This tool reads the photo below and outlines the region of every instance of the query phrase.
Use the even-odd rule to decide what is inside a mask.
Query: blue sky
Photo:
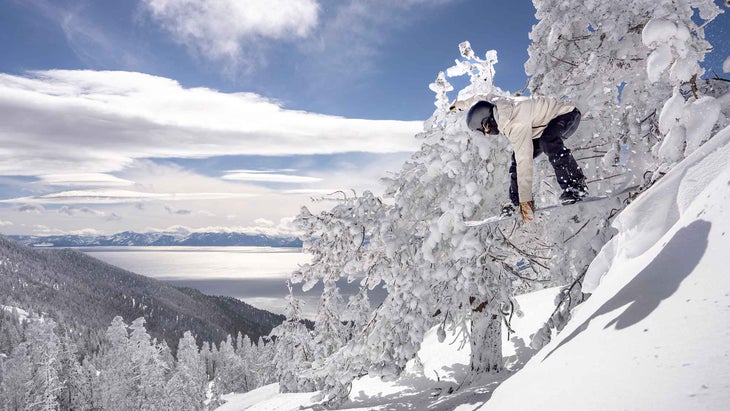
[[[309,198],[340,189],[380,189],[377,180],[389,170],[396,170],[419,145],[413,136],[432,113],[434,96],[427,86],[458,57],[458,44],[468,39],[479,56],[494,48],[499,53],[496,82],[504,90],[522,90],[526,81],[523,65],[527,59],[528,33],[535,22],[533,3],[478,0],[221,0],[205,2],[200,0],[0,0],[0,161],[0,232],[5,234],[110,233],[126,230],[229,230],[286,233],[292,229],[290,221],[302,205],[323,207]],[[719,73],[724,57],[730,53],[727,12],[708,29],[708,38],[717,47],[707,64]],[[465,80],[450,79],[458,90]]]
[[[290,33],[280,38],[265,37],[257,33],[241,36],[241,53],[232,58],[217,57],[164,28],[173,17],[158,18],[144,5],[155,1],[6,0],[0,3],[1,51],[0,72],[19,74],[27,70],[66,69],[119,70],[135,71],[173,79],[185,87],[207,87],[226,92],[248,91],[282,102],[286,108],[356,118],[422,120],[432,113],[432,94],[426,86],[458,56],[457,44],[467,39],[480,54],[500,44],[500,73],[506,89],[522,88],[525,81],[522,65],[527,58],[528,33],[535,22],[532,2],[417,0],[403,1],[401,6],[393,6],[391,1],[380,0],[364,2],[320,0],[316,26],[303,38]]]

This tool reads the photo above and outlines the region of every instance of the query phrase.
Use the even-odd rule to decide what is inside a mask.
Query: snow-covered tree
[[[462,57],[429,87],[436,93],[436,110],[419,136],[423,147],[387,182],[386,197],[382,200],[370,194],[341,200],[333,209],[314,215],[304,208],[298,220],[304,229],[305,250],[313,255],[312,263],[293,274],[293,281],[303,282],[306,288],[321,280],[329,294],[322,297],[328,303],[339,279],[359,279],[366,289],[382,284],[389,294],[384,302],[345,339],[345,344],[314,371],[323,382],[322,398],[335,405],[346,397],[351,379],[366,373],[395,377],[416,352],[425,332],[433,326],[460,329],[472,346],[472,370],[476,373],[501,369],[500,324],[506,312],[520,313],[512,296],[532,288],[558,284],[567,286],[555,314],[567,317],[570,309],[585,298],[580,291],[580,279],[595,255],[612,235],[609,222],[626,203],[629,193],[616,198],[611,208],[587,206],[557,211],[527,225],[509,222],[474,228],[465,227],[464,220],[496,214],[506,197],[510,148],[505,139],[476,136],[464,127],[464,112],[450,110],[447,95],[453,89],[446,76],[470,75],[470,84],[458,93],[458,100],[481,95],[510,95],[494,85],[496,51],[478,58],[467,42],[460,45]],[[578,133],[568,141],[588,177],[592,194],[609,193],[655,181],[673,160],[662,147],[680,147],[682,157],[705,141],[720,111],[711,99],[682,94],[680,86],[695,83],[707,45],[701,27],[717,16],[717,8],[710,0],[674,0],[658,6],[650,1],[633,2],[631,8],[608,4],[547,0],[535,2],[540,21],[531,34],[530,59],[527,63],[531,93],[571,99],[584,115]],[[548,162],[539,160],[535,199],[541,204],[555,202],[558,193]],[[687,139],[686,130],[703,128],[691,120],[699,113],[711,116],[710,126]],[[663,135],[680,126],[685,130],[681,143],[666,143]],[[326,308],[325,322],[346,317],[336,308]],[[515,265],[519,260],[528,262],[524,271]],[[698,10],[700,24],[693,21],[693,8]],[[688,114],[697,105],[696,114]]]
[[[18,344],[9,357],[1,362],[2,372],[0,376],[0,409],[17,410],[25,409],[29,401],[29,393],[26,388],[32,377],[32,368],[29,359],[28,346],[24,344]]]
[[[99,372],[93,362],[87,357],[82,361],[82,369],[83,377],[82,381],[84,385],[82,391],[86,399],[85,403],[87,408],[85,409],[94,410],[102,409],[102,403],[101,380]]]
[[[64,410],[83,410],[90,409],[91,398],[86,390],[87,386],[83,368],[79,362],[78,348],[68,335],[63,335],[60,340],[59,363],[60,363],[59,378],[63,383],[62,389],[59,395],[60,408]]]
[[[133,369],[131,359],[131,346],[129,341],[128,328],[122,317],[116,315],[106,332],[106,336],[111,346],[101,357],[99,370],[100,374],[99,387],[102,405],[104,409],[117,410],[134,409],[136,398],[133,389],[134,384],[133,377]]]
[[[302,322],[302,315],[299,300],[294,297],[291,286],[288,282],[289,294],[287,298],[286,321],[272,330],[271,335],[275,339],[272,363],[275,376],[279,383],[280,392],[305,392],[314,390],[314,382],[308,372],[311,367],[312,359],[312,341],[310,332]]]
[[[145,319],[141,317],[133,321],[130,327],[131,333],[129,339],[129,351],[131,363],[132,391],[135,409],[144,410],[158,410],[165,404],[164,391],[167,370],[163,359],[161,346],[151,339],[145,328]]]
[[[704,37],[704,26],[712,21],[721,11],[712,0],[670,0],[659,3],[649,0],[633,1],[626,6],[594,0],[586,1],[534,0],[539,22],[533,27],[526,71],[531,77],[530,88],[533,93],[558,97],[569,96],[584,113],[579,133],[571,138],[579,141],[575,151],[593,161],[587,170],[594,180],[610,178],[618,174],[627,181],[629,177],[636,183],[650,182],[661,176],[677,160],[676,147],[683,148],[686,138],[681,131],[667,137],[666,127],[659,127],[659,115],[666,100],[679,93],[679,86],[691,82],[695,88],[697,79],[703,72],[699,64],[711,47]],[[603,185],[599,182],[591,188],[601,191],[613,187],[613,181]],[[688,98],[699,99],[695,89],[694,95],[675,98],[674,107]],[[690,147],[698,144],[694,141],[688,141]],[[705,124],[715,123],[711,118]]]
[[[204,409],[204,402],[206,399],[206,390],[208,381],[203,360],[200,355],[195,339],[190,332],[186,332],[178,344],[176,367],[170,379],[166,384],[165,388],[166,396],[168,399],[167,409],[185,411],[195,411]]]
[[[342,198],[337,198],[338,206],[314,216],[308,209],[303,208],[296,221],[305,234],[304,250],[313,254],[312,263],[302,265],[292,276],[293,282],[303,282],[303,290],[307,291],[319,281],[323,283],[323,288],[313,330],[313,362],[317,368],[331,355],[339,349],[352,337],[354,327],[362,326],[370,311],[367,290],[372,288],[368,284],[375,285],[379,282],[363,271],[376,265],[381,256],[379,248],[369,246],[369,242],[385,214],[388,206],[367,190],[360,196],[350,196],[342,192]],[[352,282],[358,279],[362,279],[360,292],[349,304],[345,304],[340,292],[338,283],[344,281]]]
[[[260,336],[258,342],[252,346],[253,354],[255,361],[251,363],[251,369],[255,370],[256,380],[257,381],[255,386],[263,386],[277,381],[276,370],[276,365],[274,361],[274,343]]]
[[[236,350],[236,355],[242,360],[243,368],[241,378],[243,379],[241,383],[244,391],[248,391],[262,385],[258,383],[263,379],[258,376],[258,372],[256,368],[256,348],[252,343],[249,337],[239,332],[237,337]]]
[[[360,316],[348,342],[314,370],[324,384],[322,398],[335,405],[346,397],[352,378],[369,373],[393,379],[415,355],[426,332],[435,325],[460,329],[473,346],[472,367],[474,373],[496,371],[502,368],[500,340],[503,308],[513,306],[512,294],[546,280],[549,270],[541,267],[529,276],[521,274],[512,266],[524,252],[509,242],[509,229],[503,227],[475,229],[467,228],[462,221],[486,214],[497,213],[506,194],[509,153],[506,140],[488,140],[470,133],[464,125],[464,113],[450,111],[445,95],[452,87],[441,72],[430,88],[437,94],[436,111],[420,136],[424,145],[398,173],[387,179],[386,199],[381,199],[368,192],[359,197],[346,198],[331,210],[315,216],[304,209],[298,219],[304,226],[305,250],[313,254],[312,264],[303,266],[292,278],[308,285],[318,280],[359,279],[363,288],[384,287],[389,295],[365,322]],[[450,75],[470,74],[472,82],[460,95],[487,94],[506,94],[492,84],[497,53],[491,51],[484,59],[476,58],[467,42],[460,47],[464,59],[449,70]],[[539,249],[530,258],[541,258]],[[370,305],[358,303],[365,310]]]
[[[24,409],[49,411],[59,409],[60,405],[58,399],[63,387],[63,383],[59,377],[61,365],[59,360],[60,354],[60,341],[54,331],[56,324],[51,318],[35,318],[30,320],[25,333],[26,339],[23,344],[27,346],[28,357],[32,371],[31,379],[27,383],[26,388],[28,392],[29,402]]]
[[[227,339],[220,344],[216,357],[216,367],[215,382],[214,386],[217,393],[221,395],[233,392],[243,392],[248,391],[246,384],[246,375],[245,377],[246,368],[242,358],[236,354],[232,338],[229,334]]]
[[[529,86],[532,93],[557,97],[569,97],[584,114],[577,133],[567,141],[588,178],[590,191],[594,194],[610,193],[632,185],[644,188],[663,176],[671,167],[706,141],[716,122],[721,121],[720,106],[714,98],[702,95],[702,87],[698,87],[698,78],[703,72],[699,64],[711,47],[704,37],[704,29],[721,11],[711,0],[637,1],[626,6],[596,1],[574,1],[534,0],[539,21],[530,34],[529,59],[525,66],[531,78]],[[582,275],[596,254],[612,235],[608,222],[624,205],[616,204],[613,209],[598,208],[583,211],[574,219],[580,219],[581,229],[572,233],[550,224],[535,232],[536,236],[554,249],[552,266],[562,268],[560,275],[553,268],[553,278],[562,277],[568,286],[562,292],[553,315],[533,341],[533,347],[538,348],[549,341],[552,328],[560,330],[570,317],[570,309],[585,299],[580,290]],[[550,196],[552,188],[547,182],[552,171],[544,161],[537,169],[543,183],[538,188],[538,196]]]

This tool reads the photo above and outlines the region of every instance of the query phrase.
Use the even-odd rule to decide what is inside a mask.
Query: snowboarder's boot
[[[500,217],[508,217],[512,215],[513,215],[516,210],[516,209],[515,205],[511,202],[510,202],[503,205],[500,213]]]
[[[559,198],[562,204],[572,204],[576,202],[581,201],[583,197],[587,196],[588,192],[587,186],[584,180],[576,182],[574,186],[567,187]]]

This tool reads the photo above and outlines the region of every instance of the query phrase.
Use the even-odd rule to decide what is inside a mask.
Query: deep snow
[[[593,293],[590,299],[575,309],[571,321],[552,342],[536,353],[529,346],[529,338],[552,311],[555,288],[518,297],[526,316],[514,320],[515,335],[504,346],[508,370],[498,375],[488,375],[477,381],[464,381],[468,365],[468,345],[462,349],[456,344],[438,344],[434,330],[427,335],[420,353],[423,369],[413,361],[399,380],[387,384],[371,377],[364,377],[354,383],[349,402],[342,409],[386,410],[595,410],[608,409],[659,410],[726,410],[730,401],[730,271],[727,257],[730,249],[730,132],[729,126],[687,158],[627,208],[613,223],[618,233],[604,248],[591,266],[585,280],[584,291]],[[277,385],[272,385],[247,393],[228,396],[229,402],[218,410],[286,410],[320,406],[311,402],[312,394],[277,394]]]

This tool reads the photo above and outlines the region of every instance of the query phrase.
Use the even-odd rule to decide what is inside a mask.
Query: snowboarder
[[[511,164],[509,169],[511,181],[509,189],[510,202],[503,207],[503,215],[512,214],[518,205],[524,221],[531,221],[534,210],[534,203],[532,197],[533,159],[544,152],[555,171],[557,180],[563,192],[560,196],[560,201],[564,204],[569,204],[579,201],[588,194],[585,176],[563,141],[575,132],[580,122],[581,112],[571,104],[554,98],[544,97],[495,97],[486,99],[478,96],[470,100],[452,103],[452,108],[470,107],[466,119],[469,129],[488,135],[504,134],[510,142],[513,149]]]

